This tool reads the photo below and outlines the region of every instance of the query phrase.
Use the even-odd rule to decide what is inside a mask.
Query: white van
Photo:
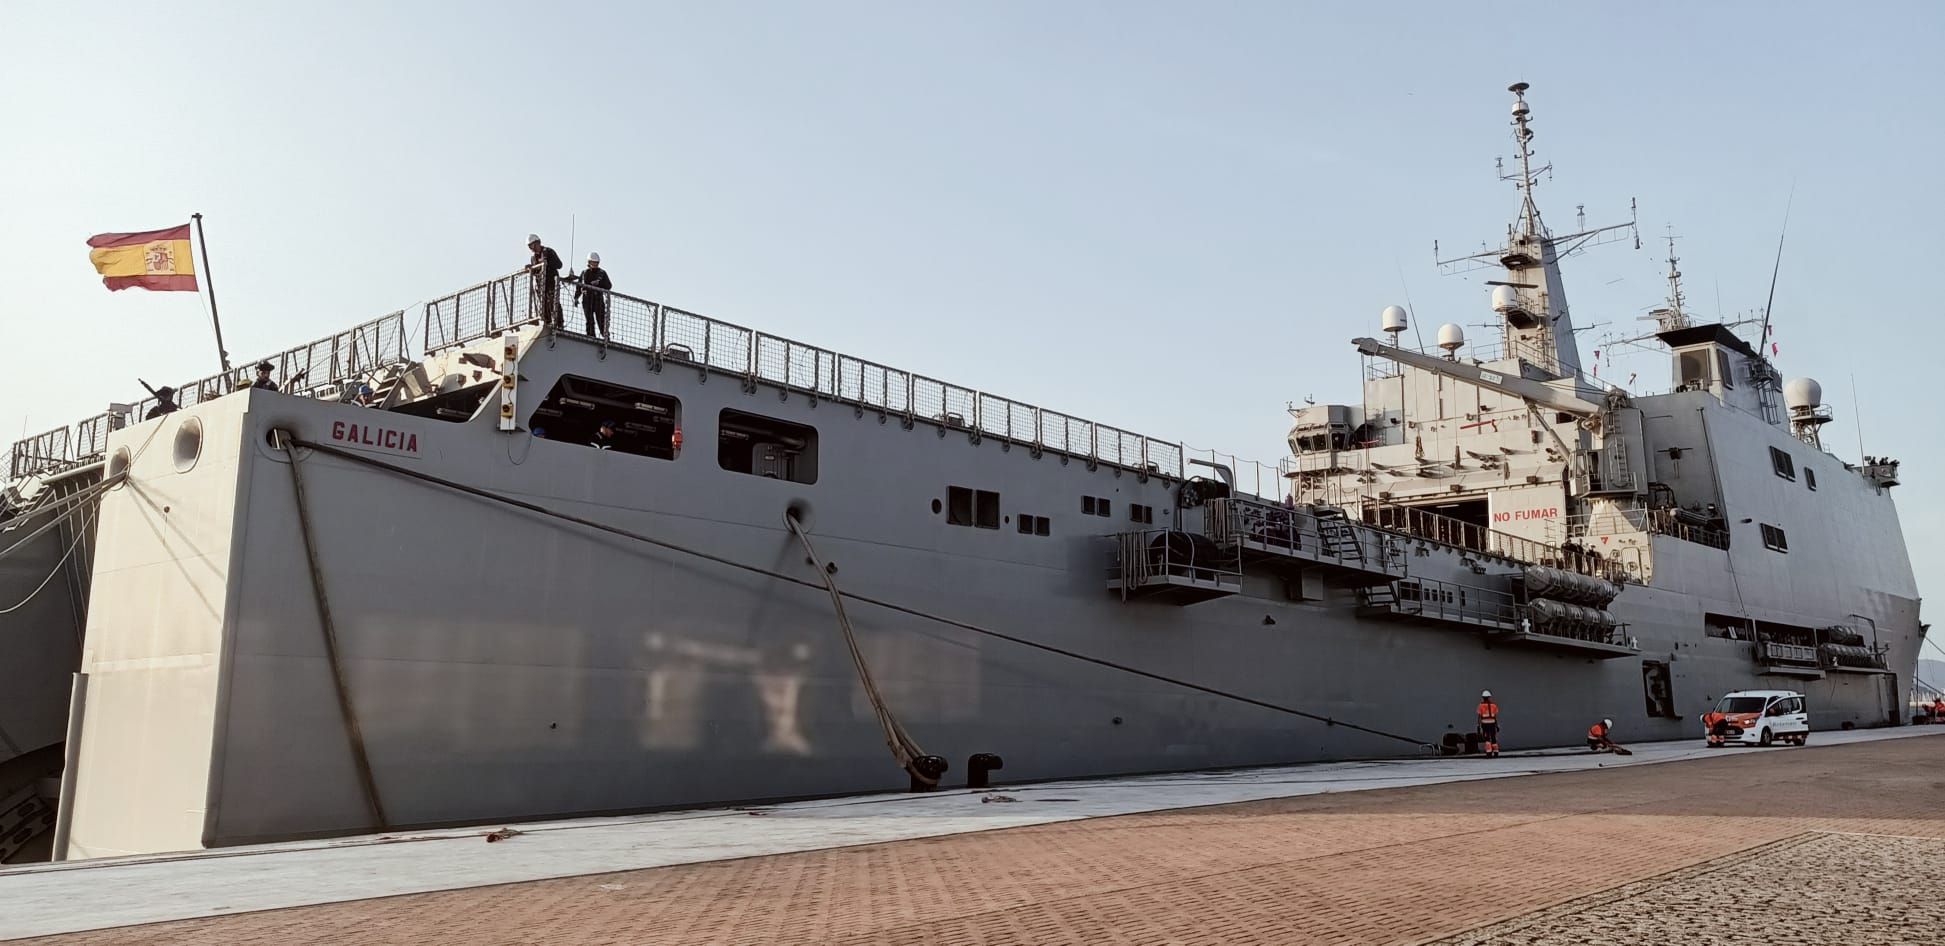
[[[1703,715],[1706,744],[1711,747],[1735,744],[1769,746],[1776,742],[1801,746],[1806,744],[1809,728],[1806,703],[1802,694],[1792,691],[1770,690],[1736,691],[1724,696],[1712,712]]]

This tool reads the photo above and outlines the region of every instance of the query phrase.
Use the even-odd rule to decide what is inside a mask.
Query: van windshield
[[[1763,710],[1767,701],[1765,697],[1741,696],[1730,696],[1722,699],[1716,708],[1718,712],[1727,713],[1757,713]]]

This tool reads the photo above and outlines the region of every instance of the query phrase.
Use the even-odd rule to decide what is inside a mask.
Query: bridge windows
[[[1761,528],[1764,546],[1769,549],[1784,553],[1788,552],[1787,540],[1784,530],[1780,527],[1768,524],[1761,524]]]
[[[1793,459],[1788,452],[1776,447],[1770,447],[1769,451],[1773,470],[1777,476],[1793,482],[1797,478]]]
[[[666,460],[675,459],[674,434],[679,429],[680,401],[673,397],[577,376],[563,375],[529,417],[529,426],[535,438],[595,447]],[[603,435],[602,425],[612,425],[612,434]]]
[[[724,409],[719,416],[719,466],[729,471],[805,484],[813,484],[817,481],[818,435],[813,427],[732,409]]]
[[[1102,497],[1084,496],[1082,507],[1084,514],[1106,517],[1111,516],[1111,503],[1108,498]]]

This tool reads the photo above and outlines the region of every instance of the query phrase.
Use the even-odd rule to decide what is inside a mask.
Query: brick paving
[[[1945,888],[1945,841],[1925,838],[1810,833],[1573,901],[1441,941],[1439,946],[1611,946],[1651,943],[1682,943],[1688,946],[1738,946],[1758,938],[1765,944],[1880,946],[1938,942],[1945,933],[1945,900],[1930,894]]]
[[[1314,796],[1096,819],[938,838],[304,907],[26,940],[42,944],[204,943],[921,944],[1418,944],[1544,913],[1600,891],[1624,890],[1623,899],[1678,918],[1700,914],[1656,907],[1683,888],[1654,878],[1814,832],[1844,832],[1945,840],[1945,740],[1925,737],[1796,750],[1732,751],[1689,762]],[[1936,942],[1936,926],[1900,941],[1898,925],[1927,919],[1911,912],[1862,938],[1865,926],[1837,926],[1824,943]],[[1493,945],[1689,941],[1686,935],[1480,940]],[[1825,859],[1883,862],[1869,847],[1832,841],[1809,851]],[[1744,910],[1727,920],[1758,925],[1769,918]],[[1769,942],[1756,925],[1739,942]],[[1849,869],[1819,862],[1818,875]]]

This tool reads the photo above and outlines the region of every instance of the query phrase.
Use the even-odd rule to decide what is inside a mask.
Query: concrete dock
[[[1631,758],[1562,750],[1500,757],[1328,764],[828,800],[772,806],[516,825],[498,842],[483,827],[0,870],[0,939],[53,944],[161,943],[1103,943],[1581,944],[1690,943],[1941,944],[1945,934],[1945,737],[1945,726],[1814,735],[1808,749],[1704,749],[1698,741],[1637,746]]]

